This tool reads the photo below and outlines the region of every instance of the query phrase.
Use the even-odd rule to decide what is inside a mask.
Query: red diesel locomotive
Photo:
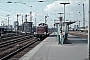
[[[48,25],[44,23],[40,23],[36,28],[36,32],[34,32],[34,36],[40,38],[44,38],[48,36],[49,35],[48,32]]]

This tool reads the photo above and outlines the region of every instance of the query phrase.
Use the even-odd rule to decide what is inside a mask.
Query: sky
[[[0,0],[0,26],[2,22],[3,23],[4,23],[6,26],[8,22],[7,18],[8,19],[7,15],[9,15],[9,24],[12,25],[13,25],[14,22],[18,20],[17,19],[16,15],[18,14],[20,15],[19,18],[19,25],[23,24],[22,23],[22,14],[24,17],[27,13],[28,14],[27,21],[30,21],[30,12],[32,12],[32,21],[35,26],[35,17],[36,19],[36,25],[38,25],[40,23],[46,22],[45,21],[45,16],[49,16],[46,18],[47,22],[45,23],[47,23],[49,27],[53,27],[54,25],[54,20],[58,20],[58,18],[60,15],[58,13],[64,13],[64,5],[59,3],[64,2],[69,2],[70,4],[65,5],[65,15],[65,19],[71,21],[80,21],[80,26],[83,26],[83,5],[84,3],[85,17],[85,26],[88,26],[88,22],[89,16],[88,17],[89,13],[88,15],[89,7],[89,0]],[[72,27],[77,24],[79,23],[77,22],[71,25]],[[7,3],[8,1],[13,2],[11,3]],[[64,15],[63,14],[60,16],[64,17]],[[39,1],[44,1],[42,2],[37,2]]]

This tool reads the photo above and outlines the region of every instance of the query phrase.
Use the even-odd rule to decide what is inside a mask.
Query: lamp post
[[[23,14],[22,16],[22,33],[23,31]]]
[[[26,32],[27,26],[27,13],[25,16],[25,26],[24,24],[25,28],[25,36],[27,34],[27,30]]]
[[[7,21],[8,19],[8,31],[9,29],[9,16],[11,15],[7,14],[6,16],[8,17]]]
[[[36,27],[36,17],[35,19],[35,29]]]
[[[46,24],[46,20],[47,16],[45,16],[45,22]]]
[[[85,30],[85,13],[84,6],[84,2],[83,5],[83,26]]]
[[[79,32],[80,30],[80,20],[79,22]]]
[[[27,13],[25,16],[25,25],[24,23],[25,29],[25,35],[27,35],[27,27],[28,29],[27,20],[27,16],[29,16]]]
[[[19,25],[18,18],[21,14],[17,14],[17,21],[16,28],[17,32],[16,30],[16,36],[18,33],[18,28],[19,30],[18,25]]]
[[[5,25],[6,23],[5,27],[6,25],[6,30],[4,31],[7,31],[7,20],[8,19],[4,18],[5,20]]]
[[[71,4],[69,3],[61,3],[59,4],[64,4],[64,23],[65,21],[65,5],[67,4]]]

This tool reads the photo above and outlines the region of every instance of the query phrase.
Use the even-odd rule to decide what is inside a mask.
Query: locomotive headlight
[[[43,33],[46,34],[46,32]]]
[[[35,32],[34,33],[35,35]]]
[[[35,31],[34,34],[37,34]]]

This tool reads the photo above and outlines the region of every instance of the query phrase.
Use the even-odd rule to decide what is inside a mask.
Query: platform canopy
[[[62,20],[63,23],[67,23],[67,25],[69,25],[75,23],[77,21],[69,21],[63,22]],[[55,20],[55,24],[59,24],[61,22],[59,20]]]
[[[75,20],[74,22],[68,21],[70,22],[64,22],[62,23],[67,23],[67,25],[69,25],[75,23]]]

